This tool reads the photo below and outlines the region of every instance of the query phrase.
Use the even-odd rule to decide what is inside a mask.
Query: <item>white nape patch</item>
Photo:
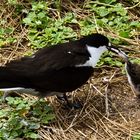
[[[92,46],[88,46],[87,44],[87,49],[91,56],[91,58],[90,56],[88,61],[86,61],[86,63],[78,65],[76,65],[77,67],[86,66],[90,66],[95,67],[101,56],[106,50],[107,52],[107,50],[106,46],[101,46],[97,48]]]

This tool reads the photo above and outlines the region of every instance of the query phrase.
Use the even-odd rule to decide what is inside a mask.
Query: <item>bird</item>
[[[132,63],[129,59],[129,58],[124,51],[121,50],[117,48],[113,48],[112,46],[111,51],[117,53],[120,57],[124,59],[125,63],[125,68],[128,81],[132,89],[137,96],[138,97],[140,98],[140,65],[136,63]]]
[[[13,60],[9,62],[3,66],[0,66],[0,91],[9,92],[14,91],[28,93],[39,97],[40,98],[56,95],[60,100],[65,100],[68,105],[73,106],[69,102],[66,93],[71,92],[75,90],[85,84],[92,75],[94,68],[99,60],[102,54],[113,46],[109,41],[107,37],[101,34],[97,33],[93,33],[83,37],[77,40],[70,41],[65,43],[48,46],[38,50],[33,55],[21,57],[20,59]]]

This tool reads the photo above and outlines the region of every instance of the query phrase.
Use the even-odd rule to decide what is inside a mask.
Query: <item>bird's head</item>
[[[108,38],[101,34],[95,33],[97,34],[92,34],[90,35],[85,37],[85,43],[87,46],[95,49],[99,51],[96,52],[103,52],[108,50],[117,54],[121,57],[126,61],[128,60],[128,58],[126,54],[124,53],[126,52],[124,52],[117,47],[116,47],[110,43]]]
[[[88,47],[92,47],[96,49],[97,50],[99,51],[97,52],[102,52],[102,53],[108,50],[111,51],[113,51],[112,48],[116,48],[110,43],[108,38],[101,34],[95,33],[96,34],[92,34],[87,36],[83,38],[84,42]]]
[[[81,40],[86,47],[87,50],[90,55],[88,62],[85,64],[83,65],[88,65],[94,67],[95,67],[101,56],[104,52],[108,50],[113,51],[110,49],[115,47],[113,46],[112,46],[108,39],[108,38],[103,35],[96,33],[97,34],[93,34],[83,37]]]

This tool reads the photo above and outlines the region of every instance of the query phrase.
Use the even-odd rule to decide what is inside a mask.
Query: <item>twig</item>
[[[107,85],[105,89],[105,104],[107,119],[109,116],[109,106],[108,102],[109,102],[108,98],[108,94],[109,92],[108,88],[113,77],[115,76],[116,72],[116,70],[108,81],[107,84]]]
[[[105,89],[105,103],[106,113],[107,119],[109,116],[109,108],[108,101],[109,103],[108,99],[108,95],[109,91],[108,90],[108,85],[110,84],[108,84]]]
[[[124,8],[126,9],[126,10],[135,8],[136,7],[140,5],[140,2],[139,2],[133,6],[129,7]]]
[[[78,115],[76,114],[71,123],[68,127],[68,128],[63,131],[66,132],[75,125],[74,124],[74,123]]]
[[[99,34],[99,29],[95,15],[93,14],[95,16],[93,16],[96,28],[96,29]]]
[[[103,93],[99,90],[93,85],[91,86],[102,96],[104,96]]]

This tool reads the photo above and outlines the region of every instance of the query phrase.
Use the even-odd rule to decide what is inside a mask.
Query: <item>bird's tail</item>
[[[15,69],[11,69],[7,67],[2,67],[1,65],[0,70],[0,89],[10,88],[21,87],[22,87],[23,84],[22,83],[26,78],[22,76],[22,74]]]

